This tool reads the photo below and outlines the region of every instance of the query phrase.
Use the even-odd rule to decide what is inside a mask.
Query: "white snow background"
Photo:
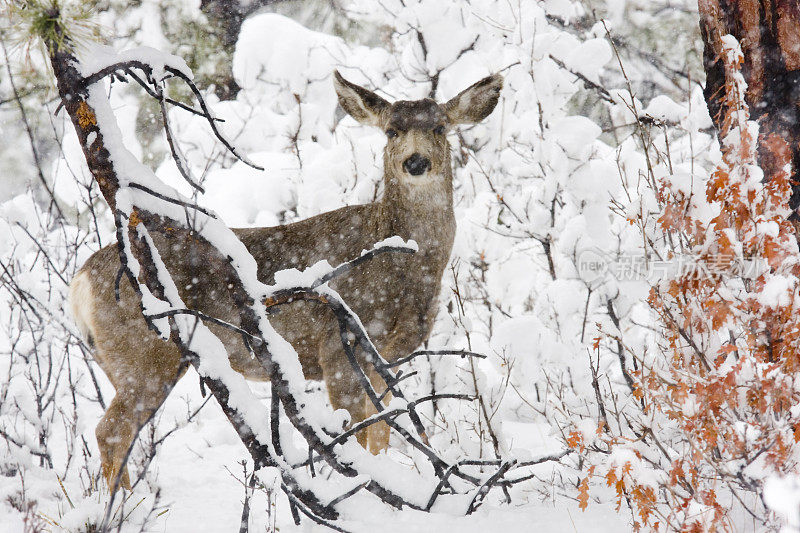
[[[169,115],[178,141],[207,192],[196,199],[233,227],[271,225],[294,221],[345,205],[369,202],[381,196],[383,132],[360,125],[338,111],[331,75],[333,70],[389,99],[418,99],[428,95],[431,77],[439,79],[435,97],[442,103],[486,75],[500,71],[506,80],[500,103],[487,121],[452,132],[458,234],[440,300],[440,312],[428,348],[468,349],[488,355],[487,360],[417,360],[418,378],[406,382],[413,392],[481,392],[490,415],[488,423],[475,404],[445,400],[425,414],[432,424],[431,443],[448,461],[467,456],[532,458],[564,450],[563,426],[577,425],[591,442],[598,423],[587,353],[599,330],[624,332],[632,349],[654,349],[647,327],[646,281],[622,283],[578,268],[586,253],[640,254],[640,236],[624,217],[626,213],[657,213],[653,192],[640,184],[646,161],[638,144],[622,126],[645,114],[672,125],[658,146],[668,140],[671,158],[652,169],[657,176],[703,192],[702,177],[718,155],[701,89],[695,85],[682,97],[659,95],[644,106],[616,82],[611,103],[602,104],[619,135],[611,139],[592,116],[581,115],[577,100],[597,97],[570,69],[599,84],[616,60],[601,24],[575,31],[567,23],[585,14],[580,2],[561,0],[534,2],[427,0],[358,0],[347,5],[350,14],[390,35],[381,46],[364,46],[309,29],[284,16],[265,12],[248,18],[241,30],[232,69],[242,89],[235,101],[208,99],[225,132],[265,173],[232,160],[201,119],[176,108]],[[11,501],[35,501],[35,511],[70,532],[102,518],[108,494],[91,486],[100,464],[93,430],[102,415],[83,355],[72,338],[25,329],[15,295],[0,291],[0,367],[6,373],[0,392],[0,428],[22,446],[0,446],[0,531],[22,532],[24,515]],[[245,491],[240,462],[249,456],[213,399],[188,423],[187,415],[203,403],[196,374],[190,369],[140,439],[168,434],[126,507],[123,531],[210,531],[237,530]],[[343,508],[342,526],[351,531],[542,531],[615,532],[630,530],[630,510],[618,507],[612,491],[598,482],[587,510],[578,509],[576,487],[586,472],[569,457],[560,464],[547,463],[528,469],[536,477],[513,489],[510,505],[495,490],[474,516],[391,510],[367,494],[356,495]],[[86,211],[90,178],[77,139],[61,113],[62,152],[51,170],[56,196],[74,216],[75,224],[55,229],[42,225],[43,213],[27,192],[0,203],[0,260],[16,266],[20,287],[52,314],[52,330],[71,328],[64,300],[66,285],[42,267],[38,248],[73,250],[61,266],[66,280],[94,250],[113,241],[113,223],[101,204],[97,222]],[[101,22],[119,36],[113,47],[168,47],[153,16],[159,2],[144,0],[129,21],[101,14]],[[165,138],[143,147],[135,132],[142,99],[137,88],[115,83],[109,95],[125,146],[138,157],[166,146]],[[278,485],[271,498],[257,490],[251,502],[250,531],[272,531],[273,519],[280,531],[324,531],[307,520],[295,527]],[[596,363],[604,380],[624,388],[617,355],[605,350]],[[155,170],[158,177],[187,196],[194,194],[168,158]],[[71,375],[78,390],[41,378],[46,362]],[[394,446],[387,454],[412,469],[408,451]],[[114,389],[91,362],[107,403]],[[38,383],[52,403],[37,405],[34,382]],[[49,453],[55,468],[44,468],[34,451]],[[269,384],[251,384],[261,398],[269,398]],[[619,327],[607,315],[607,300],[613,299]],[[635,472],[642,483],[657,480],[643,468]],[[308,384],[324,402],[322,384]],[[134,450],[132,475],[144,449]],[[185,1],[182,9],[197,11],[197,2]],[[620,452],[607,461],[626,461]],[[490,433],[499,438],[496,451]]]

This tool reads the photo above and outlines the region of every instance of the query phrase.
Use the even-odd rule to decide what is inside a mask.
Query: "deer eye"
[[[444,134],[445,130],[445,129],[444,125],[439,125],[434,128],[433,131],[434,134],[439,135]]]
[[[397,137],[397,131],[393,129],[387,129],[386,132],[387,137],[391,139]]]

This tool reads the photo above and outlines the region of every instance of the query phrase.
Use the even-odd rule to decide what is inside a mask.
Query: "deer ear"
[[[334,71],[334,85],[338,98],[339,103],[346,113],[362,124],[374,126],[380,126],[380,113],[390,105],[387,101],[376,94],[364,88],[354,84],[344,79],[338,71]]]
[[[479,81],[463,91],[446,103],[443,107],[448,120],[452,124],[463,124],[478,123],[487,117],[494,109],[498,101],[503,84],[503,78],[498,74],[494,74]]]

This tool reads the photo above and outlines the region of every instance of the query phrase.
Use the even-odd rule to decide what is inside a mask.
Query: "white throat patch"
[[[403,172],[399,180],[401,185],[409,198],[415,202],[428,203],[445,204],[447,200],[446,182],[445,177],[440,174],[434,174],[426,171],[423,175],[413,176]]]

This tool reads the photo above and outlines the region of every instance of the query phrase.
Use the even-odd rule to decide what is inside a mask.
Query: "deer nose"
[[[419,176],[429,169],[431,164],[429,159],[423,156],[418,153],[414,153],[403,162],[403,168],[412,175]]]

